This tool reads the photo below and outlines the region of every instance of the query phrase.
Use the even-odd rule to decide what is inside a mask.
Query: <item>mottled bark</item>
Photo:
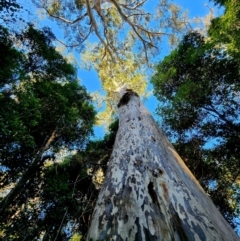
[[[153,119],[150,114],[141,103],[139,98],[133,91],[127,91],[120,100],[119,105],[119,129],[117,134],[113,151],[103,186],[101,190],[93,213],[91,225],[88,233],[87,240],[96,241],[96,240],[139,241],[221,241],[236,241],[240,239],[221,215],[210,199],[186,166],[173,147],[166,138]]]

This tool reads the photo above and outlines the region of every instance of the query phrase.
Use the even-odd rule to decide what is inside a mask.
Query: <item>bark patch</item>
[[[151,137],[154,142],[156,142],[156,140],[152,135]]]
[[[163,175],[164,171],[163,173],[163,170],[159,169],[154,169],[153,171],[152,169],[152,174],[154,177],[158,177],[159,175]]]
[[[178,235],[181,241],[188,241],[195,240],[194,235],[193,236],[192,232],[189,227],[185,226],[183,222],[180,218],[178,214],[175,210],[173,206],[171,205],[170,204],[170,209],[172,216],[172,222],[175,232],[177,232]],[[188,239],[189,235],[192,238]],[[186,231],[187,229],[187,233],[186,235]]]
[[[134,175],[132,175],[131,182],[135,184],[136,184],[136,179]]]
[[[152,235],[148,229],[144,227],[145,240],[150,241],[158,241],[159,239],[156,235]]]
[[[132,96],[134,96],[138,97],[138,94],[129,89],[127,89],[126,92],[121,98],[117,106],[118,106],[119,109],[121,106],[127,105],[130,100]]]
[[[137,233],[135,235],[135,240],[140,241],[144,240],[142,238],[141,230],[141,226],[139,222],[139,217],[137,217],[135,223],[137,227]]]
[[[162,183],[160,184],[163,190],[163,194],[166,201],[168,200],[168,190],[165,184],[166,183]]]
[[[148,191],[151,198],[153,202],[153,203],[157,204],[158,207],[160,208],[160,207],[157,196],[156,191],[155,193],[153,182],[150,182],[148,186]]]

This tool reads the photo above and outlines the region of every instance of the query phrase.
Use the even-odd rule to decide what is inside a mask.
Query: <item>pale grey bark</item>
[[[88,233],[87,240],[96,241],[96,240],[139,241],[232,241],[240,240],[236,234],[225,220],[176,152],[173,147],[158,127],[148,111],[144,107],[140,101],[139,97],[132,91],[127,91],[120,100],[119,107],[119,129],[117,134],[113,151],[103,186],[101,190],[93,213],[91,225]]]

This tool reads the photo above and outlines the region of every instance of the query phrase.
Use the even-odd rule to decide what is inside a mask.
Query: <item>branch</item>
[[[108,46],[103,39],[100,34],[98,30],[98,26],[97,25],[94,17],[92,11],[89,0],[85,0],[86,2],[88,15],[89,17],[95,32],[97,36],[101,42],[104,46],[107,51],[110,55],[112,59],[113,58],[112,53]]]
[[[17,197],[22,191],[27,182],[30,182],[37,172],[42,164],[43,164],[45,160],[49,158],[49,155],[43,156],[44,153],[57,138],[58,136],[56,129],[52,132],[52,133],[48,140],[44,143],[43,147],[37,152],[35,157],[32,162],[29,166],[28,168],[22,175],[17,183],[5,197],[1,200],[0,205],[0,214],[5,212],[10,205]]]
[[[79,35],[83,36],[84,37],[80,44],[82,44],[89,36],[92,30],[92,25],[91,23],[88,34],[85,36],[81,33],[79,29],[78,28]]]
[[[140,34],[137,29],[139,29],[147,34],[149,39],[151,40],[151,35],[161,35],[164,33],[153,32],[149,31],[143,27],[142,27],[139,25],[135,24],[129,20],[127,16],[123,13],[121,8],[119,4],[115,1],[117,0],[111,0],[113,4],[114,4],[117,9],[118,12],[124,21],[128,23],[131,27],[140,40],[143,44],[145,55],[148,62],[147,51],[147,49],[146,44],[151,45],[149,46],[157,48],[155,47],[157,46],[153,45],[152,41],[148,41],[143,38]]]
[[[218,118],[219,118],[227,124],[232,128],[235,130],[239,128],[233,124],[233,123],[224,117],[226,116],[220,113],[211,105],[209,106],[211,107],[203,107],[204,110],[205,108],[205,110],[213,112],[214,114],[218,116]],[[228,127],[227,125],[227,129],[232,130]]]
[[[133,7],[128,7],[128,5],[126,4],[118,4],[121,6],[129,10],[137,10],[137,8],[144,4],[146,1],[147,0],[145,0],[139,3]]]
[[[133,13],[126,16],[128,18],[134,16],[145,16],[146,14],[146,16],[150,14],[148,13],[144,13],[140,12],[142,13]]]
[[[79,31],[79,30],[78,28],[79,35],[83,37],[82,41],[81,42],[77,44],[69,45],[66,44],[62,41],[57,38],[55,38],[56,40],[57,41],[66,47],[69,48],[80,46],[82,43],[86,41],[86,40],[89,36],[91,32],[92,28],[92,23],[91,26],[90,26],[88,34],[85,36]]]
[[[60,20],[64,22],[69,24],[73,24],[82,20],[89,14],[87,13],[86,13],[83,15],[79,17],[72,21],[59,16],[53,15],[47,8],[43,7],[48,14],[48,15],[52,17]]]
[[[59,14],[53,14],[47,7],[44,3],[42,7],[46,11],[48,15],[54,18],[62,21],[68,24],[74,24],[81,21],[87,17],[89,17],[90,21],[90,25],[89,33],[83,37],[83,39],[79,45],[71,45],[69,46],[58,40],[59,42],[67,47],[74,47],[78,46],[84,42],[89,36],[92,31],[94,32],[101,43],[104,47],[106,53],[108,52],[112,59],[114,60],[112,52],[117,52],[114,50],[114,46],[111,46],[111,42],[109,41],[108,32],[107,22],[101,8],[101,4],[105,2],[109,2],[113,4],[114,7],[116,7],[118,13],[124,22],[128,24],[142,44],[144,51],[146,60],[148,61],[148,48],[157,48],[153,42],[155,36],[167,35],[170,36],[171,34],[160,32],[153,32],[148,30],[141,25],[141,23],[136,23],[131,19],[132,17],[145,16],[148,14],[143,12],[139,8],[148,0],[142,0],[141,2],[135,1],[131,4],[125,4],[121,3],[117,0],[95,0],[93,1],[89,0],[85,0],[86,6],[86,13],[78,17],[74,20],[70,20],[65,18],[61,16],[56,16]],[[94,16],[95,12],[93,12],[93,8],[95,10],[97,15],[100,19],[100,22],[103,26],[103,31],[99,28],[96,16]],[[78,34],[83,35],[81,30]]]
[[[75,47],[79,46],[82,42],[78,44],[68,45],[63,42],[60,40],[56,38],[54,39],[63,45],[68,48]]]
[[[61,221],[61,223],[58,230],[57,234],[54,240],[55,241],[56,241],[61,230],[63,225],[63,223],[68,211],[68,208],[67,208]]]

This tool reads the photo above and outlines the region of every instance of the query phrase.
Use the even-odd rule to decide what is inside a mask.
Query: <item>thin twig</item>
[[[56,236],[54,240],[55,241],[56,241],[59,234],[62,228],[63,223],[68,211],[68,207],[65,212],[60,225]]]
[[[119,5],[124,7],[125,8],[129,10],[135,10],[146,2],[146,0],[143,1],[139,3],[133,7],[128,7],[128,5],[126,4],[119,4]]]
[[[88,13],[86,13],[83,15],[79,17],[74,20],[69,20],[64,18],[60,16],[53,15],[47,8],[43,7],[43,8],[48,14],[48,15],[52,17],[60,20],[66,23],[71,24],[75,24],[77,22],[82,21],[87,15],[88,17]]]

